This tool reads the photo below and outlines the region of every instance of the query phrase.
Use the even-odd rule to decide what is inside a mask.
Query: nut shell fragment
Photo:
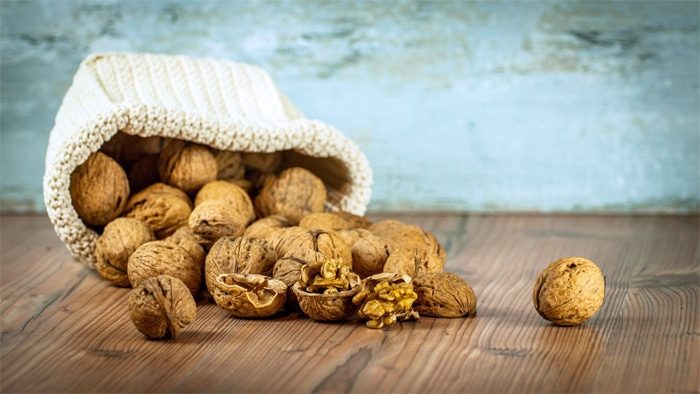
[[[95,248],[96,265],[96,269],[100,276],[118,286],[126,287],[130,286],[127,270],[129,256],[140,246],[145,243],[155,240],[155,236],[148,226],[141,220],[130,218],[117,218],[105,226],[104,231],[97,240]]]
[[[176,338],[183,329],[192,322],[196,314],[196,304],[192,295],[183,282],[171,276],[164,275],[146,279],[136,288],[131,291],[128,302],[131,320],[137,329],[149,339],[170,338]]]
[[[80,218],[88,225],[97,226],[105,225],[119,216],[125,207],[130,192],[128,179],[125,172],[117,162],[102,152],[96,152],[89,156],[87,160],[76,168],[70,176],[70,194],[73,205]]]
[[[428,273],[418,276],[413,279],[413,288],[417,295],[417,298],[413,305],[413,309],[421,315],[431,316],[445,318],[454,318],[466,316],[475,316],[476,312],[477,300],[474,292],[467,282],[457,275],[449,272],[438,272],[436,273]]]
[[[282,282],[262,275],[229,273],[218,275],[210,291],[217,305],[227,310],[236,317],[249,318],[258,318],[271,316],[280,311],[286,303],[287,286]]]

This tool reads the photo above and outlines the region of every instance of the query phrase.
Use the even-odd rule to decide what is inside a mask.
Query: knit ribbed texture
[[[162,55],[105,53],[90,55],[80,66],[57,114],[55,125],[51,132],[46,157],[44,180],[44,199],[49,217],[58,235],[75,257],[92,267],[94,263],[94,244],[98,235],[81,221],[73,207],[69,191],[70,173],[120,130],[143,137],[158,136],[184,139],[227,151],[268,152],[291,150],[313,157],[335,158],[345,166],[347,173],[342,175],[349,180],[342,188],[329,192],[330,209],[340,209],[363,215],[371,195],[372,174],[368,162],[358,146],[333,127],[320,121],[307,119],[277,88],[267,73],[258,67],[233,62]]]

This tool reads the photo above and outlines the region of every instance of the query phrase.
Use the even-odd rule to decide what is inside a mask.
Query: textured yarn
[[[94,245],[98,234],[83,223],[72,205],[69,189],[71,172],[120,130],[143,137],[158,136],[187,140],[224,150],[255,152],[269,152],[291,150],[312,157],[337,159],[347,172],[342,176],[349,181],[329,193],[330,209],[340,209],[363,215],[371,195],[372,174],[368,161],[357,145],[332,126],[319,121],[307,119],[277,88],[268,74],[258,67],[234,62],[176,56],[145,54],[103,53],[91,55],[82,62],[56,116],[55,125],[51,132],[46,156],[44,180],[44,198],[48,215],[58,235],[75,257],[92,267],[94,263]]]

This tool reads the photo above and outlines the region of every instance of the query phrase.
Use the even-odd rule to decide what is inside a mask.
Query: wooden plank
[[[157,391],[316,392],[338,391],[371,392],[530,392],[551,391],[700,392],[700,329],[698,321],[699,218],[695,216],[477,216],[424,214],[400,217],[434,231],[448,249],[448,268],[467,278],[479,296],[478,317],[466,319],[425,319],[375,331],[354,323],[318,324],[295,314],[267,320],[244,320],[232,318],[212,304],[200,302],[198,317],[176,341],[147,341],[130,325],[126,306],[127,290],[110,287],[89,270],[72,261],[44,217],[21,216],[1,218],[2,321],[0,387],[2,392],[124,391],[131,392]],[[530,293],[536,274],[550,262],[567,255],[584,255],[599,263],[607,276],[607,299],[600,313],[583,327],[557,328],[538,317],[531,304]]]

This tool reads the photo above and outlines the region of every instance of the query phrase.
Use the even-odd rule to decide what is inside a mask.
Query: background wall
[[[553,2],[453,2],[229,1],[225,2],[189,1],[5,1],[0,2],[2,55],[0,62],[1,110],[1,198],[3,211],[43,210],[41,183],[46,142],[58,106],[81,59],[93,51],[146,51],[216,57],[254,63],[266,68],[296,104],[309,116],[333,123],[361,145],[376,171],[372,210],[433,209],[487,211],[509,210],[558,211],[697,211],[700,207],[699,40],[699,3],[695,1]]]

